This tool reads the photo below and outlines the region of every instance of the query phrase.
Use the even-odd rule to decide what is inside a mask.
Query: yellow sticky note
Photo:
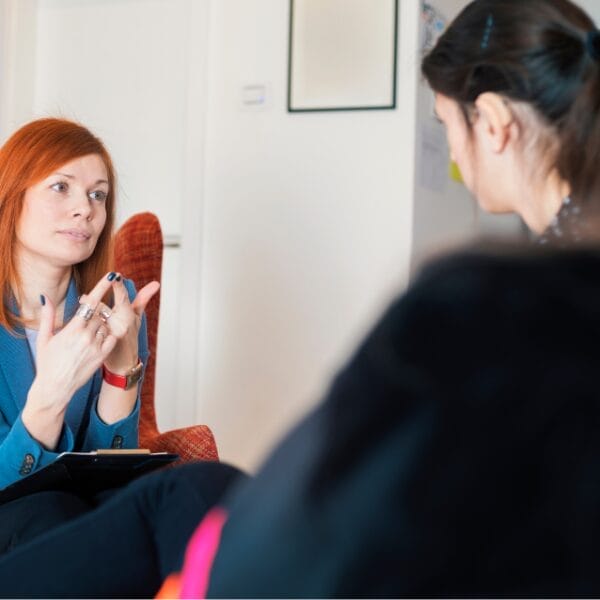
[[[455,181],[459,183],[464,183],[460,170],[456,162],[452,161],[451,161],[449,165],[449,175],[452,180]]]

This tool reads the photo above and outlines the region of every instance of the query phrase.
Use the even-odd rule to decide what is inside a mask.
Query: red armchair
[[[179,454],[181,463],[193,460],[218,460],[217,448],[211,431],[206,425],[197,425],[160,433],[157,426],[154,400],[157,338],[160,302],[160,290],[149,303],[146,310],[149,349],[150,355],[142,387],[139,439],[140,447],[150,449],[155,452],[162,451]],[[114,241],[115,269],[134,282],[137,290],[152,280],[161,281],[163,246],[163,236],[158,218],[153,213],[146,212],[133,215],[117,231]]]

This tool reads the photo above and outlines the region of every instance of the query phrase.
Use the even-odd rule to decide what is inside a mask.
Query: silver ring
[[[107,332],[105,327],[101,325],[96,332],[95,336],[103,338],[102,339],[102,343],[104,342],[107,336]]]
[[[86,303],[81,303],[75,315],[81,316],[85,322],[90,320],[93,316],[95,311],[90,305]]]
[[[101,305],[98,310],[98,314],[101,320],[105,323],[106,323],[111,316],[112,315],[112,311],[107,307],[105,305]]]

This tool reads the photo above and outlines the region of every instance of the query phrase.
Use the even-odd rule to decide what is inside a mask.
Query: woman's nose
[[[92,208],[90,200],[87,195],[88,194],[77,194],[72,208],[72,217],[80,217],[89,220],[92,214]]]

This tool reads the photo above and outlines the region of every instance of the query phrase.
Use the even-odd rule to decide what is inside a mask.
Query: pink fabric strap
[[[206,598],[213,562],[219,547],[223,527],[227,519],[227,512],[219,506],[209,511],[194,533],[187,547],[181,579],[181,586],[180,599]]]

